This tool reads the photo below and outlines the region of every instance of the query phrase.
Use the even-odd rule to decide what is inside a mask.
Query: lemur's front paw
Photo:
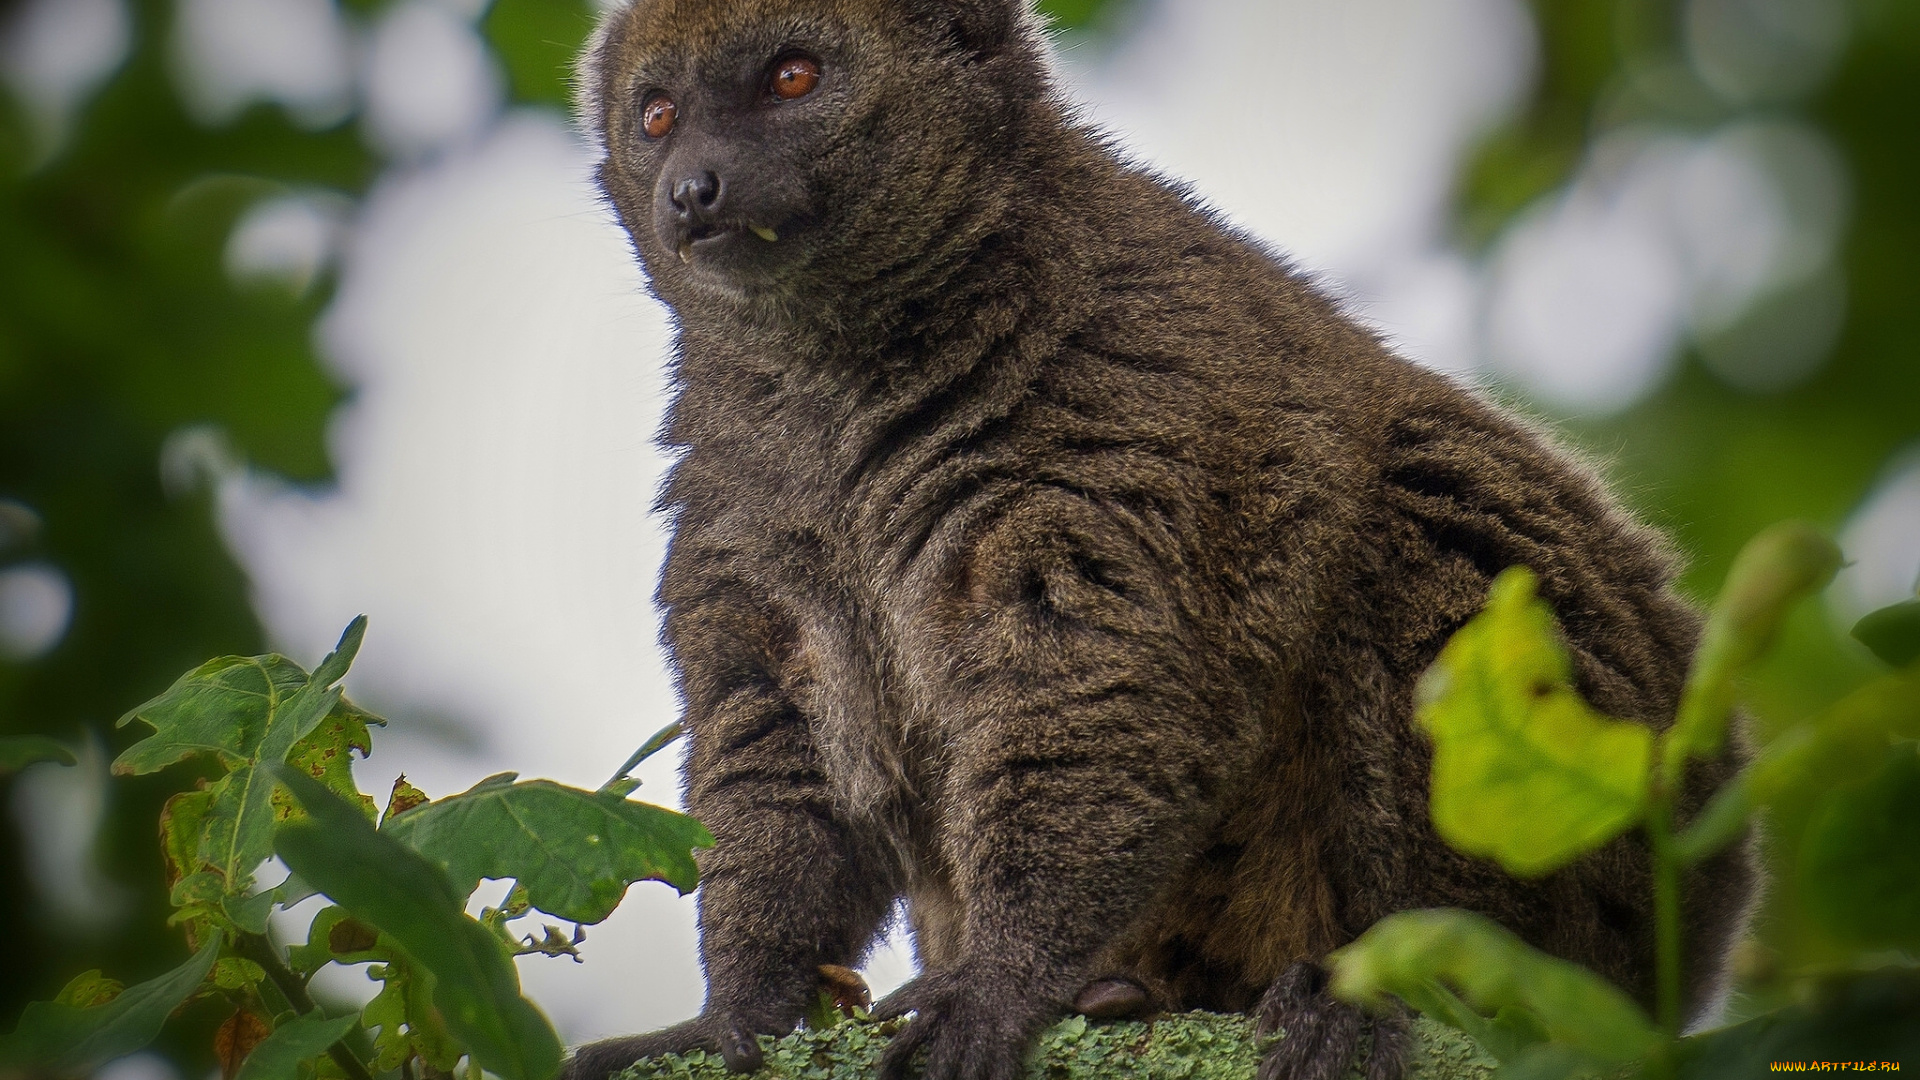
[[[1333,998],[1326,992],[1327,973],[1314,963],[1296,963],[1273,984],[1256,1009],[1257,1030],[1262,1034],[1284,1033],[1262,1061],[1257,1080],[1340,1080],[1359,1055],[1362,1032],[1371,1033],[1372,1046],[1366,1060],[1364,1080],[1402,1080],[1407,1070],[1410,1025],[1404,1010],[1370,1017],[1356,1007]]]
[[[913,1012],[917,1016],[898,1032],[880,1062],[879,1080],[906,1080],[915,1053],[925,1050],[924,1080],[1016,1080],[1021,1075],[1026,1052],[1041,1029],[1061,1011],[1061,1004],[1042,1000],[1005,980],[960,969],[922,974],[879,1003],[873,1011],[877,1019],[889,1019]]]
[[[699,1050],[721,1054],[729,1070],[738,1074],[756,1071],[764,1059],[756,1036],[760,1034],[783,1034],[794,1025],[789,1021],[784,1028],[765,1020],[757,1021],[727,1013],[705,1013],[691,1020],[652,1033],[608,1039],[576,1048],[563,1065],[559,1080],[601,1080],[644,1059]]]

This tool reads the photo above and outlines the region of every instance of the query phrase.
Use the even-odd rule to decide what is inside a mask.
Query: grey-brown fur
[[[1266,1072],[1297,1078],[1337,1076],[1364,1025],[1323,993],[1310,965],[1390,911],[1451,904],[1490,914],[1532,942],[1650,996],[1650,891],[1644,845],[1630,838],[1541,881],[1518,881],[1441,843],[1427,817],[1429,747],[1411,721],[1412,685],[1505,566],[1528,565],[1562,620],[1583,691],[1604,711],[1662,726],[1672,713],[1699,620],[1672,588],[1676,559],[1582,468],[1540,434],[1472,394],[1393,355],[1300,276],[1171,185],[1120,161],[1050,88],[1037,25],[1013,0],[643,0],[611,17],[585,62],[587,116],[608,151],[601,178],[679,331],[667,443],[684,451],[662,498],[676,529],[659,593],[690,732],[686,803],[719,840],[703,860],[700,921],[709,997],[700,1018],[655,1034],[581,1048],[569,1075],[594,1080],[642,1055],[705,1046],[744,1068],[758,1059],[751,1038],[798,1022],[821,963],[856,964],[904,895],[925,973],[880,1007],[919,1012],[885,1070],[898,1077],[921,1047],[929,1080],[1009,1080],[1029,1039],[1095,975],[1131,978],[1166,1008],[1256,1009],[1294,1031]],[[1686,892],[1691,1000],[1707,996],[1752,886],[1745,856],[1729,855],[1694,872]],[[767,65],[795,48],[820,61],[820,88],[791,102],[764,93]],[[672,135],[645,140],[636,114],[655,88],[681,106]],[[676,209],[675,180],[708,172],[726,183],[709,211]],[[684,261],[677,251],[697,224],[720,230]],[[1697,770],[1701,781],[1726,776],[1731,758]]]

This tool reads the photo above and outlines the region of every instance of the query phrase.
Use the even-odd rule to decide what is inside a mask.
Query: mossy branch
[[[1151,1021],[1095,1022],[1079,1016],[1064,1020],[1043,1033],[1029,1062],[1025,1080],[1252,1080],[1270,1039],[1255,1036],[1253,1022],[1245,1016],[1195,1012],[1167,1015]],[[766,1065],[756,1076],[792,1080],[870,1080],[898,1022],[847,1021],[827,1030],[803,1029],[780,1039],[762,1038]],[[1458,1030],[1423,1017],[1415,1021],[1415,1041],[1408,1080],[1488,1080],[1498,1063]],[[686,1056],[670,1055],[638,1063],[610,1080],[733,1080],[720,1056],[696,1051]]]

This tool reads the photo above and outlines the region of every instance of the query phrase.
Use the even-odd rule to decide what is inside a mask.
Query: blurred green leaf
[[[1862,947],[1878,949],[1920,949],[1920,757],[1912,743],[1902,743],[1886,751],[1884,763],[1871,778],[1836,790],[1808,825],[1798,869],[1799,887],[1811,914],[1839,939]]]
[[[1463,852],[1494,858],[1517,875],[1541,875],[1600,845],[1637,821],[1645,805],[1653,733],[1643,725],[1606,718],[1590,708],[1571,685],[1571,662],[1556,638],[1552,613],[1534,594],[1534,577],[1521,567],[1502,572],[1492,585],[1485,609],[1454,635],[1419,684],[1417,718],[1433,739],[1432,816],[1441,836]]]
[[[103,1004],[84,1009],[60,1002],[34,1002],[27,1007],[15,1032],[0,1042],[0,1065],[18,1068],[34,1067],[57,1073],[79,1073],[144,1047],[156,1037],[170,1014],[198,989],[216,960],[222,938],[214,932],[192,958],[166,974],[124,990]]]
[[[516,970],[498,942],[484,926],[464,914],[464,902],[441,871],[395,837],[377,830],[355,807],[296,770],[281,766],[276,773],[307,811],[308,818],[287,821],[277,832],[275,847],[285,864],[358,919],[391,937],[413,962],[434,976],[432,999],[447,1027],[482,1067],[509,1080],[547,1080],[558,1071],[561,1045],[545,1018],[520,995]]]
[[[690,850],[714,842],[705,828],[687,816],[608,793],[589,792],[542,780],[514,783],[515,773],[488,777],[468,791],[394,815],[381,830],[408,844],[445,872],[459,894],[468,896],[483,878],[514,879],[526,888],[534,908],[578,924],[600,922],[617,906],[630,883],[651,879],[667,882],[684,894],[693,889],[699,875]]]
[[[1330,954],[1331,992],[1342,1000],[1362,1005],[1384,1006],[1386,995],[1394,995],[1425,1011],[1422,1001],[1444,1001],[1456,991],[1486,1028],[1502,1010],[1522,1010],[1526,1018],[1511,1013],[1500,1026],[1509,1036],[1508,1054],[1518,1056],[1540,1032],[1561,1046],[1603,1063],[1624,1064],[1641,1059],[1662,1045],[1661,1036],[1638,1006],[1624,993],[1584,967],[1541,953],[1486,917],[1450,908],[1397,913],[1379,921],[1352,943]]]
[[[1851,632],[1853,637],[1863,643],[1883,661],[1895,667],[1905,667],[1920,658],[1920,600],[1911,600],[1872,612],[1857,622]]]
[[[1733,780],[1722,786],[1676,841],[1676,851],[1686,863],[1711,855],[1745,832],[1747,819],[1754,809],[1822,794],[1856,777],[1861,760],[1873,760],[1883,753],[1890,739],[1920,739],[1920,672],[1902,671],[1873,680],[1804,723],[1789,729],[1771,740]]]
[[[108,1003],[124,991],[124,985],[117,980],[105,977],[99,970],[91,970],[71,979],[55,998],[54,1003],[85,1009]]]
[[[300,1065],[323,1054],[354,1027],[358,1019],[351,1015],[330,1020],[318,1013],[312,1013],[281,1024],[248,1054],[234,1080],[300,1080]]]
[[[18,771],[26,766],[44,761],[50,761],[69,766],[75,765],[77,760],[71,751],[65,745],[54,739],[42,736],[16,736],[0,738],[0,775]]]
[[[1818,530],[1804,523],[1788,521],[1767,528],[1745,546],[1735,560],[1697,648],[1675,724],[1664,741],[1664,764],[1669,782],[1676,784],[1687,757],[1712,757],[1722,744],[1735,698],[1735,678],[1767,652],[1792,606],[1827,585],[1843,562],[1838,548]]]
[[[569,100],[574,61],[596,22],[592,6],[580,0],[494,0],[484,20],[483,31],[506,68],[514,98],[524,102],[566,106]]]

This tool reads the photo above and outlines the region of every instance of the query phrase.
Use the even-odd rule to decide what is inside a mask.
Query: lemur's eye
[[[810,58],[799,54],[781,59],[775,64],[770,79],[770,92],[776,98],[782,100],[793,100],[806,96],[816,88],[821,78],[820,64]]]
[[[643,103],[641,115],[641,129],[649,139],[661,139],[670,133],[674,126],[677,114],[677,107],[671,98],[663,92],[655,91],[647,97]]]

